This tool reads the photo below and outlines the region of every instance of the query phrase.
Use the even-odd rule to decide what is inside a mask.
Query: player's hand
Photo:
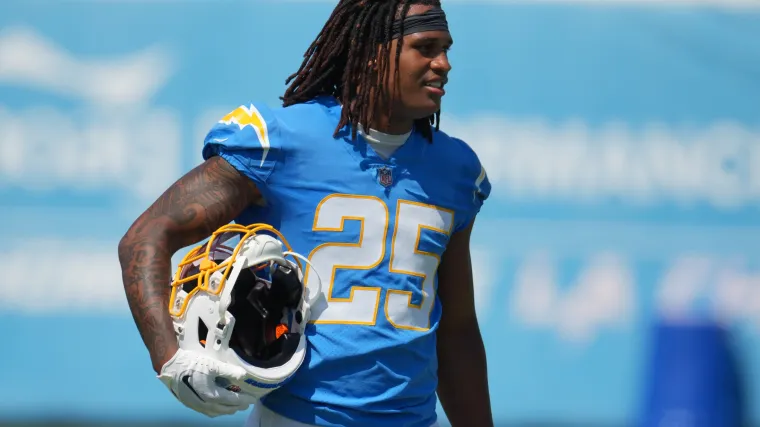
[[[238,411],[245,410],[257,399],[253,396],[240,392],[231,391],[219,385],[239,382],[243,380],[246,374],[243,368],[218,361],[195,352],[179,349],[175,355],[163,365],[158,377],[169,389],[180,402],[193,410],[211,417],[233,414]]]

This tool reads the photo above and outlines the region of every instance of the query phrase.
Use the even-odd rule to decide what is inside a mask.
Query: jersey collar
[[[413,129],[407,141],[396,150],[392,154],[388,159],[384,159],[376,153],[361,135],[357,133],[356,141],[351,139],[350,125],[346,125],[338,134],[338,138],[343,142],[350,153],[360,161],[365,161],[369,160],[373,163],[402,164],[419,160],[423,154],[425,149],[428,144],[424,137],[415,129]],[[334,96],[323,96],[318,98],[318,101],[326,107],[337,122],[340,118],[342,107],[339,101]]]

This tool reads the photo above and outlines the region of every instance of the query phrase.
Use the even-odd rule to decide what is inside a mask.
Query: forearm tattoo
[[[233,220],[243,209],[257,201],[260,196],[251,182],[221,158],[215,157],[191,171],[166,190],[134,223],[122,239],[119,246],[119,257],[122,268],[122,277],[129,306],[140,334],[151,355],[156,370],[160,369],[159,365],[169,359],[176,350],[176,339],[168,309],[171,275],[171,257],[178,250],[207,238],[215,230]]]

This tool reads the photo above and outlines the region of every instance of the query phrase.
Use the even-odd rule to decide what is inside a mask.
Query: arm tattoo
[[[128,303],[133,317],[143,340],[148,349],[156,372],[173,355],[177,347],[172,322],[168,312],[171,274],[171,257],[177,250],[203,240],[218,228],[232,221],[243,209],[257,201],[260,196],[252,182],[219,157],[214,157],[188,173],[169,188],[134,222],[119,244],[119,257],[122,269],[122,277]]]

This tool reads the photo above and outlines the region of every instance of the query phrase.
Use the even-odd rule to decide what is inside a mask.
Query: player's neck
[[[392,116],[388,113],[388,109],[385,103],[381,102],[375,102],[374,114],[370,124],[370,129],[376,131],[391,135],[401,135],[410,133],[412,131],[414,124],[414,120],[401,117],[397,114]]]
[[[374,91],[370,93],[371,102],[375,105],[370,125],[370,129],[391,135],[401,135],[410,133],[413,130],[414,120],[405,118],[403,114],[398,113],[400,105],[398,101],[394,102],[386,98],[375,99]],[[387,102],[392,102],[390,109]],[[395,110],[394,113],[390,113],[389,109]]]
[[[392,135],[401,135],[409,133],[413,128],[414,120],[405,120],[400,118],[394,117],[392,119],[386,114],[380,114],[375,116],[370,126],[373,130]]]

